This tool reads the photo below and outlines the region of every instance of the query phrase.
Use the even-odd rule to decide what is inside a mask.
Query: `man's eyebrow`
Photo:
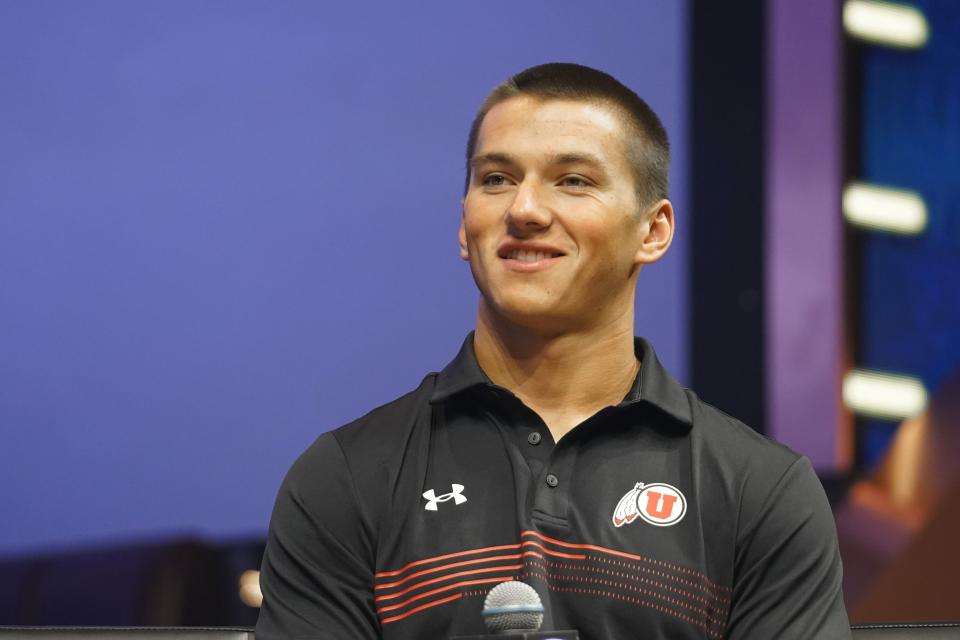
[[[562,165],[581,164],[589,165],[601,169],[606,169],[607,163],[597,156],[589,153],[573,152],[568,153],[561,153],[555,154],[549,158],[549,163]],[[470,161],[471,169],[484,164],[493,164],[516,165],[517,163],[514,157],[509,154],[500,152],[492,152],[474,156]]]
[[[473,168],[485,164],[496,164],[515,165],[516,163],[515,159],[507,153],[494,152],[476,155],[470,160],[470,167]]]
[[[576,152],[578,153],[562,153],[556,154],[550,158],[552,164],[568,165],[573,164],[585,164],[603,170],[607,168],[607,163],[597,156],[592,154]]]

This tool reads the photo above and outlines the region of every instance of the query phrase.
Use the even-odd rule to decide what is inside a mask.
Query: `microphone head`
[[[524,582],[508,581],[496,585],[486,596],[482,613],[485,624],[491,633],[507,633],[521,631],[538,631],[543,621],[544,610],[539,596],[533,588]]]

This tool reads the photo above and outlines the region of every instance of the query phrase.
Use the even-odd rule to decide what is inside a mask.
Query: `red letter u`
[[[647,492],[648,498],[646,508],[646,512],[652,517],[661,519],[665,519],[669,518],[673,511],[673,507],[677,500],[677,496],[673,495],[669,495],[665,496],[658,492],[652,490]]]

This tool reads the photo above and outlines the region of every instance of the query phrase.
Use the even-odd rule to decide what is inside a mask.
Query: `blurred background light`
[[[928,218],[926,205],[922,197],[916,192],[854,182],[848,185],[844,190],[842,204],[844,217],[850,224],[864,228],[906,235],[915,235],[921,233],[926,228]]]
[[[263,599],[259,583],[259,571],[251,570],[247,570],[242,573],[239,580],[239,597],[246,605],[256,608],[260,607]]]
[[[928,393],[922,382],[914,377],[881,372],[855,369],[846,374],[843,381],[842,394],[844,404],[856,414],[893,420],[901,420],[913,417],[921,413],[927,405]]]
[[[915,7],[903,4],[865,0],[848,0],[843,7],[843,24],[846,31],[851,37],[875,44],[893,47],[913,49],[924,47],[929,37],[929,29],[927,21],[923,13]]]

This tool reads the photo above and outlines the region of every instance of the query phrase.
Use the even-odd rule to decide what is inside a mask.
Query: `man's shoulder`
[[[829,515],[829,509],[820,483],[808,459],[786,446],[771,439],[717,408],[699,399],[689,391],[694,424],[693,445],[697,451],[700,469],[711,488],[709,493],[722,508],[723,518],[734,512],[738,540],[743,541],[762,526],[775,527],[789,526],[797,518],[803,518],[812,512]]]
[[[393,400],[372,409],[364,415],[329,432],[347,453],[396,450],[397,445],[407,440],[412,429],[419,424],[429,424],[431,408],[430,401],[438,373],[433,372],[427,374],[416,388]]]
[[[435,383],[436,373],[428,373],[416,388],[393,400],[372,409],[364,415],[348,423],[321,433],[301,455],[294,467],[310,467],[333,457],[342,458],[349,463],[365,464],[371,461],[382,460],[392,452],[397,452],[399,447],[409,439],[412,430],[419,424],[429,424],[430,410],[430,397]]]
[[[345,482],[356,491],[355,497],[365,504],[382,500],[382,489],[396,479],[396,471],[404,458],[404,453],[422,439],[414,436],[419,430],[428,434],[431,421],[430,400],[437,373],[431,373],[426,375],[417,388],[391,401],[372,409],[366,414],[344,425],[321,434],[295,461],[285,479],[288,488],[312,495],[317,494],[316,488],[329,486],[331,482]]]
[[[686,392],[690,400],[694,434],[713,463],[721,467],[723,471],[737,475],[764,476],[769,480],[774,480],[803,457],[788,447],[765,436],[743,422],[701,399],[689,388]]]

